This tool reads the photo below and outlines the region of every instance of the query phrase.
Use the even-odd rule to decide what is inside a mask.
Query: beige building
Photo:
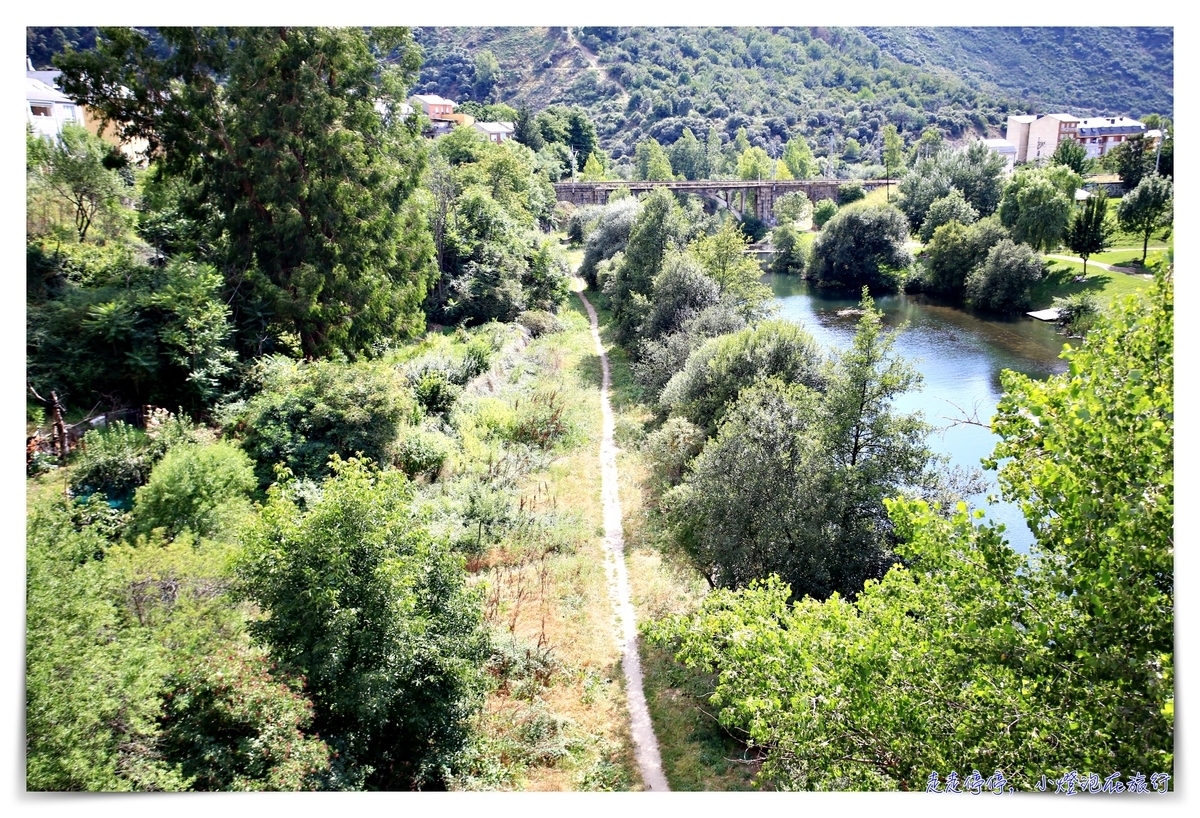
[[[1078,131],[1080,119],[1065,113],[1056,113],[1042,116],[1024,115],[1008,117],[1005,140],[1016,147],[1015,163],[1033,162],[1049,158],[1063,139],[1070,138],[1079,141]]]
[[[515,128],[514,123],[510,122],[487,122],[475,121],[474,128],[482,133],[491,141],[498,144],[512,138]]]
[[[456,105],[454,101],[443,98],[435,94],[413,95],[409,100],[415,107],[419,107],[432,121],[448,119],[453,112]]]

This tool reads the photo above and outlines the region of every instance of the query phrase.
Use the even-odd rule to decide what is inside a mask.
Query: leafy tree
[[[653,138],[648,138],[638,143],[636,155],[636,177],[641,180],[660,181],[669,181],[674,178],[670,160],[661,145]]]
[[[893,171],[904,167],[904,145],[895,125],[890,123],[883,128],[883,157],[887,182],[886,198],[890,203],[890,183],[893,175]]]
[[[751,147],[739,154],[737,161],[737,170],[738,178],[745,180],[770,180],[773,163],[771,159],[764,149],[757,147]]]
[[[487,100],[501,79],[501,69],[498,59],[490,50],[484,49],[476,52],[474,64],[475,72],[475,79],[473,85],[473,90],[477,98],[481,100]]]
[[[230,345],[230,311],[221,295],[221,276],[215,269],[180,258],[159,269],[123,260],[105,269],[84,269],[95,276],[82,287],[68,281],[59,296],[29,307],[27,337],[28,379],[44,395],[52,390],[81,404],[123,405],[153,403],[199,412],[208,409],[224,391],[232,373],[235,354]],[[47,260],[60,271],[67,258]]]
[[[834,592],[852,596],[861,590],[864,580],[881,576],[890,562],[891,528],[882,501],[902,487],[918,482],[930,456],[923,443],[927,428],[918,417],[896,414],[890,402],[917,382],[918,375],[890,353],[891,339],[882,333],[881,315],[864,299],[865,314],[851,350],[836,356],[837,362],[823,373],[822,393],[769,368],[729,403],[717,433],[695,460],[682,485],[666,497],[679,541],[715,587],[735,588],[776,573],[790,583],[795,596],[827,597]]]
[[[722,418],[742,390],[765,378],[776,377],[788,383],[798,383],[811,388],[823,388],[825,384],[821,351],[808,332],[793,323],[779,320],[767,320],[732,334],[709,340],[689,356],[683,368],[672,377],[660,396],[660,404],[674,415],[685,417],[711,434],[720,426]]]
[[[122,184],[117,174],[103,165],[110,148],[104,142],[79,125],[65,125],[59,137],[45,153],[45,183],[72,209],[74,226],[80,242],[84,241],[89,229],[98,216],[114,212],[119,208],[119,197]]]
[[[313,728],[337,751],[333,773],[347,785],[361,784],[378,790],[439,786],[469,737],[469,719],[481,702],[484,683],[482,665],[488,654],[488,639],[482,626],[479,595],[467,587],[461,559],[431,537],[416,515],[412,483],[399,471],[376,472],[359,460],[334,462],[334,475],[323,483],[321,495],[302,511],[283,489],[273,488],[259,524],[249,535],[239,570],[247,595],[269,615],[251,626],[281,666],[303,676],[314,705]]]
[[[884,204],[856,206],[840,210],[822,229],[812,244],[809,276],[818,283],[846,287],[860,287],[864,285],[883,290],[897,288],[897,273],[909,266],[913,259],[906,246],[908,230],[902,213],[893,206]]]
[[[725,166],[725,161],[720,134],[717,128],[714,124],[710,128],[705,141],[705,166],[709,178],[720,178],[724,172]]]
[[[684,128],[683,133],[670,149],[670,161],[673,172],[689,180],[705,179],[708,174],[707,163],[703,144],[696,137],[690,128]]]
[[[162,683],[167,667],[164,654],[145,631],[123,629],[122,613],[113,602],[116,582],[108,562],[94,558],[105,553],[109,544],[90,526],[77,531],[65,506],[36,508],[29,514],[26,547],[25,672],[26,788],[33,791],[54,790],[118,791],[141,790],[181,790],[188,782],[162,758],[157,746],[160,730],[157,720],[164,692]]]
[[[902,179],[899,186],[901,197],[898,205],[908,218],[913,230],[919,230],[933,202],[949,194],[951,188],[957,188],[981,217],[992,214],[1000,204],[1002,196],[1004,159],[988,150],[982,142],[974,142],[964,151],[942,150],[918,161],[911,171]]]
[[[1068,195],[1040,168],[1016,174],[1006,187],[1004,201],[1000,210],[1001,222],[1012,231],[1014,240],[1027,244],[1037,250],[1051,250],[1060,245],[1070,224],[1073,205],[1073,188]]]
[[[1070,371],[1043,381],[1004,372],[1005,389],[995,426],[1002,440],[994,454],[1006,498],[1020,500],[1039,541],[1028,557],[1005,543],[1002,527],[978,522],[963,504],[949,518],[919,501],[894,501],[889,512],[905,540],[895,547],[904,560],[850,603],[841,597],[788,604],[789,588],[775,578],[738,592],[715,591],[694,616],[669,618],[652,629],[652,637],[675,646],[679,662],[717,676],[711,704],[725,729],[744,731],[750,744],[767,750],[760,780],[781,789],[920,789],[954,769],[1002,770],[1011,787],[1031,791],[1042,775],[1053,778],[1075,771],[1173,770],[1174,726],[1172,291],[1169,280],[1161,280],[1149,303],[1122,302],[1112,320],[1102,320],[1080,350],[1067,350]]]
[[[811,202],[803,191],[791,191],[775,199],[773,210],[777,221],[782,224],[789,224],[806,220],[813,216],[813,206]]]
[[[912,147],[912,158],[914,162],[932,157],[947,149],[944,137],[940,129],[934,126],[929,126],[924,129]]]
[[[254,312],[265,313],[275,332],[294,331],[304,355],[320,355],[338,349],[354,355],[382,337],[412,333],[424,327],[419,307],[432,279],[432,244],[415,192],[426,161],[416,119],[398,115],[405,89],[416,79],[420,56],[408,32],[402,29],[304,28],[160,28],[156,44],[135,29],[101,29],[96,49],[59,55],[64,91],[95,111],[125,139],[146,138],[149,155],[160,158],[167,173],[200,180],[191,209],[215,208],[222,218],[210,221],[212,244],[222,247],[221,263],[236,304],[238,324],[260,322]]]
[[[1086,200],[1082,207],[1075,211],[1065,237],[1066,245],[1084,260],[1084,276],[1089,255],[1102,252],[1107,248],[1113,227],[1108,218],[1107,195],[1102,185]]]
[[[671,253],[653,284],[650,311],[642,325],[639,334],[644,339],[654,339],[678,331],[687,320],[697,315],[706,308],[721,303],[721,290],[719,284],[705,270],[693,252]]]
[[[1144,177],[1154,172],[1155,152],[1150,150],[1146,140],[1141,134],[1135,134],[1113,148],[1105,157],[1108,164],[1115,169],[1127,191],[1135,189]]]
[[[544,145],[545,141],[535,123],[533,114],[527,106],[522,106],[519,110],[514,123],[514,139],[534,151],[540,151]]]
[[[832,199],[822,199],[815,204],[813,215],[813,225],[821,230],[838,212],[838,204]]]
[[[253,463],[245,453],[229,443],[218,442],[209,444],[190,444],[173,447],[151,471],[146,485],[137,489],[134,508],[134,524],[146,532],[158,527],[164,528],[167,537],[173,537],[185,530],[204,536],[210,536],[217,530],[219,510],[223,505],[247,496],[257,485]]]
[[[802,180],[812,178],[817,173],[817,163],[806,140],[798,135],[788,140],[782,155],[782,160],[794,178]]]
[[[661,271],[670,250],[681,248],[687,240],[690,227],[682,210],[671,192],[663,188],[658,188],[645,198],[629,235],[623,260],[612,279],[605,284],[604,292],[610,300],[618,325],[619,333],[623,339],[632,339],[649,309],[648,299],[655,278]]]
[[[772,244],[774,248],[774,254],[772,258],[770,268],[775,273],[800,275],[804,273],[808,254],[800,233],[792,226],[785,224],[775,228],[772,232]]]
[[[710,339],[742,330],[746,325],[745,318],[729,305],[717,303],[691,314],[691,304],[685,304],[685,310],[670,313],[672,318],[678,318],[679,328],[658,337],[647,337],[638,345],[636,358],[631,365],[635,378],[642,387],[648,401],[657,402],[667,384],[686,364],[691,354]],[[703,297],[706,285],[695,277],[695,292]],[[658,299],[656,294],[652,316],[659,312]]]
[[[1173,221],[1173,185],[1170,181],[1160,176],[1151,174],[1140,181],[1135,189],[1125,194],[1118,205],[1117,215],[1120,224],[1125,230],[1143,235],[1143,256],[1141,262],[1145,263],[1149,238],[1154,231],[1170,229]]]
[[[581,175],[581,181],[602,181],[605,177],[605,170],[603,164],[594,152],[588,156]]]
[[[965,284],[966,299],[974,307],[991,312],[1006,313],[1023,312],[1031,307],[1031,287],[1044,276],[1044,259],[1027,245],[1005,238],[996,243],[988,253],[985,261],[968,275]]]
[[[1088,163],[1086,147],[1073,139],[1067,138],[1060,141],[1050,159],[1050,163],[1067,167],[1080,176],[1085,174]]]
[[[1001,239],[1010,238],[1008,231],[1000,224],[998,217],[991,216],[967,226],[957,221],[951,221],[936,229],[925,248],[924,255],[928,275],[925,286],[932,292],[958,298],[963,297],[967,278],[971,272],[985,261],[990,251]]]
[[[615,197],[601,210],[595,225],[589,233],[585,242],[583,259],[579,268],[580,275],[593,287],[597,286],[597,268],[600,263],[623,251],[628,243],[631,232],[641,210],[641,204],[637,199],[631,196],[620,198]]]
[[[978,214],[964,198],[958,189],[954,187],[948,195],[933,202],[919,232],[919,236],[922,242],[928,243],[937,229],[953,220],[965,226],[974,223],[978,218]]]
[[[748,316],[754,314],[771,296],[769,288],[761,283],[762,271],[756,261],[745,253],[749,243],[733,219],[726,219],[715,234],[699,236],[689,245],[689,249],[699,262],[706,275],[718,285],[720,296],[731,303]]]

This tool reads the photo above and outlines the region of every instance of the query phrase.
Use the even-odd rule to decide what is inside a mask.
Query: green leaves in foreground
[[[476,593],[467,588],[461,558],[433,540],[412,513],[413,487],[401,471],[374,472],[363,461],[333,459],[335,476],[325,481],[320,499],[303,510],[279,487],[272,488],[259,526],[250,534],[240,571],[248,595],[269,615],[251,627],[283,667],[303,677],[315,708],[314,730],[337,751],[331,786],[403,789],[440,786],[449,764],[468,738],[468,718],[480,702],[483,680],[481,668],[488,649]]]
[[[1001,772],[1019,788],[1031,788],[1041,775],[1173,772],[1173,285],[1169,274],[1159,279],[1148,301],[1127,300],[1094,329],[1081,349],[1066,351],[1071,371],[1040,383],[1009,372],[994,427],[1002,437],[994,458],[1008,458],[999,475],[1006,497],[1020,502],[1039,542],[1028,557],[1014,552],[1003,539],[1003,528],[977,523],[962,504],[949,520],[921,501],[888,501],[902,561],[850,603],[835,595],[823,603],[808,598],[788,606],[789,588],[773,577],[741,591],[715,591],[694,616],[671,618],[648,629],[651,639],[675,645],[683,664],[718,674],[712,703],[724,727],[745,731],[751,743],[769,749],[761,775],[778,789],[922,789],[930,772]]]

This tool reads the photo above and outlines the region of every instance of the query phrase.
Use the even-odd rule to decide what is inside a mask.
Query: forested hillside
[[[864,34],[884,52],[914,66],[947,68],[965,78],[978,80],[985,88],[991,85],[1027,103],[1031,110],[1038,112],[1065,110],[1078,114],[1143,116],[1151,111],[1169,114],[1173,109],[1173,30],[1169,28],[1065,27],[1004,27],[970,28],[937,27],[933,28],[863,28]]]

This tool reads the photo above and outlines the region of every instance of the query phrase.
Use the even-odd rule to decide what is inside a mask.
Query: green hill
[[[649,135],[668,145],[688,126],[701,137],[713,123],[730,138],[743,125],[755,145],[779,144],[795,132],[803,133],[820,156],[831,148],[840,155],[851,138],[862,148],[862,161],[876,158],[883,124],[894,122],[909,139],[931,124],[940,128],[949,139],[1001,134],[1008,113],[1064,109],[1083,114],[1172,114],[1173,38],[1172,29],[959,28],[659,28],[587,27],[581,28],[424,28],[415,32],[426,53],[420,88],[462,100],[486,98],[538,109],[553,104],[581,104],[595,120],[603,144],[616,157],[631,155],[637,141]],[[495,56],[500,72],[489,72],[486,83],[476,82],[476,62],[485,50]]]

